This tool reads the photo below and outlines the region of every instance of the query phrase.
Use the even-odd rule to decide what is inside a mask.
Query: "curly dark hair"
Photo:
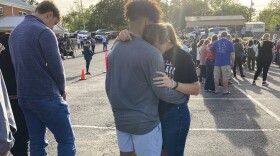
[[[130,20],[128,21],[133,21],[137,20],[142,17],[146,17],[148,18],[155,23],[157,23],[161,21],[163,17],[163,13],[157,1],[155,0],[128,0],[124,7],[124,12],[126,19]]]

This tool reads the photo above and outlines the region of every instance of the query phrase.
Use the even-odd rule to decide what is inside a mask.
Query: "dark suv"
[[[109,31],[105,33],[108,34],[108,38],[110,39],[114,39],[115,38],[119,35],[119,31]]]
[[[95,31],[95,35],[105,35],[105,33],[109,30],[103,29],[97,29],[99,30]]]

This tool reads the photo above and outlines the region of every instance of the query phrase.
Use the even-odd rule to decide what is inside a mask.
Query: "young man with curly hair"
[[[158,110],[159,99],[169,102],[185,101],[184,95],[172,89],[176,84],[170,85],[170,88],[163,88],[157,87],[154,83],[153,78],[158,77],[157,72],[164,72],[164,62],[160,51],[156,48],[142,39],[145,28],[152,23],[158,23],[161,19],[163,15],[156,0],[128,0],[125,6],[125,15],[129,22],[129,29],[134,35],[129,42],[117,42],[113,48],[109,55],[109,67],[106,79],[106,90],[112,109],[115,121],[118,144],[121,156],[131,156],[134,152],[138,156],[158,156],[161,154],[162,144],[162,133]]]

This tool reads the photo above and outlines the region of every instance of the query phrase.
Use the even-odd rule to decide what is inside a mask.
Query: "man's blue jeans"
[[[58,156],[74,156],[76,152],[75,141],[74,133],[73,133],[70,120],[70,114],[67,102],[58,96],[57,98],[27,99],[29,98],[19,98],[19,104],[24,114],[26,121],[29,133],[30,141],[30,156],[43,156],[47,155],[45,149],[48,144],[46,137],[46,127],[53,133],[56,140],[58,144]]]
[[[173,104],[173,105],[169,107],[168,111],[161,115],[162,132],[163,138],[163,147],[166,151],[168,156],[182,156],[184,155],[184,151],[186,140],[188,133],[190,125],[190,113],[186,102],[182,104],[178,105]]]

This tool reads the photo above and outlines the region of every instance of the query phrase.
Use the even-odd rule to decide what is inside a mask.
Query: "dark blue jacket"
[[[90,46],[84,46],[83,50],[84,48],[84,59],[87,60],[91,60],[92,58],[93,53],[91,49],[90,50]]]
[[[9,43],[10,52],[12,61],[15,69],[17,85],[18,97],[23,98],[40,98],[59,97],[65,93],[65,78],[64,71],[62,63],[59,52],[58,46],[57,39],[53,31],[46,26],[43,21],[36,17],[37,16],[29,15],[25,17],[24,21],[17,26],[12,32],[10,36]]]

